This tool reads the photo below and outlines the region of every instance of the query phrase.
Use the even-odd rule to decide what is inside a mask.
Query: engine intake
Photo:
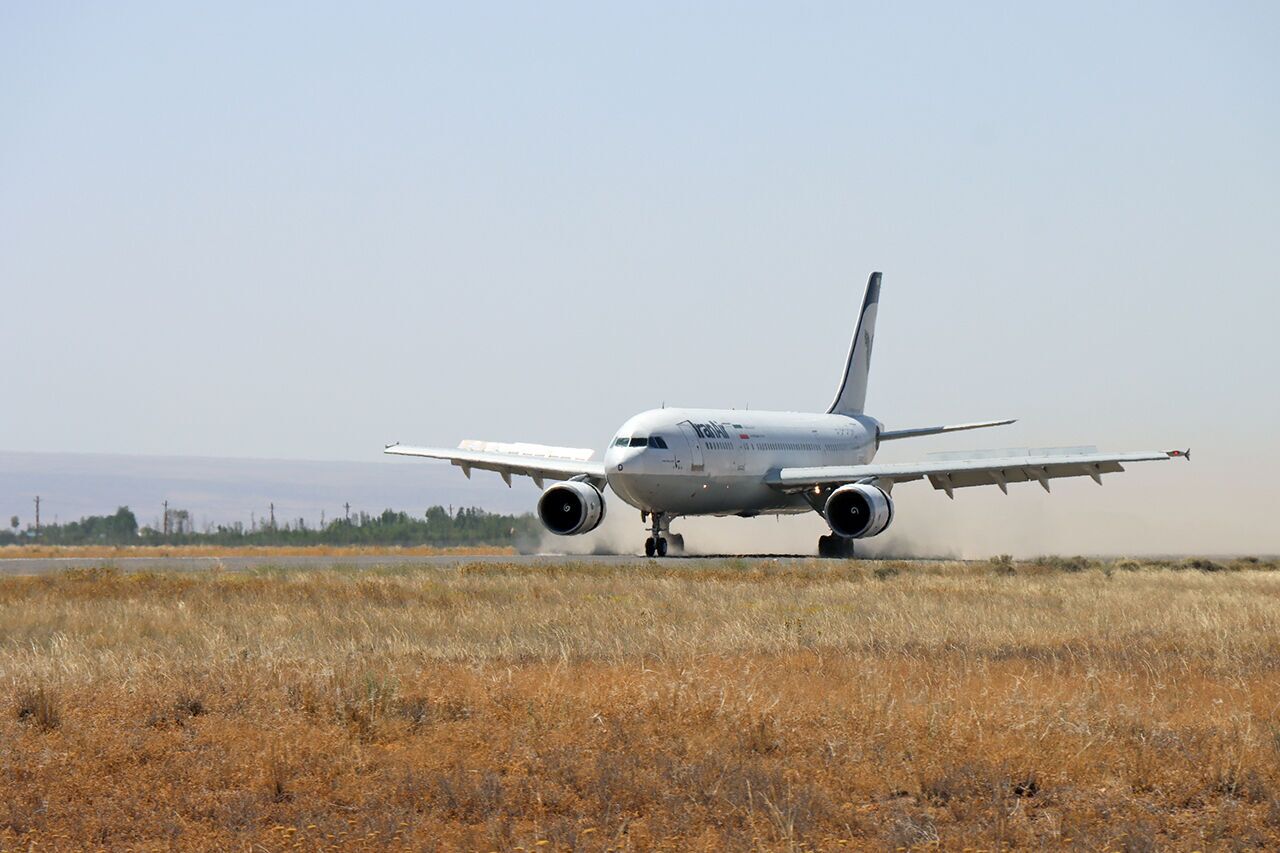
[[[584,534],[594,530],[603,521],[605,514],[605,503],[602,493],[587,482],[573,481],[552,485],[544,491],[538,502],[537,509],[538,517],[547,529],[554,534],[566,536]]]
[[[853,539],[875,536],[884,531],[893,519],[893,504],[890,495],[879,487],[864,483],[844,485],[832,492],[825,503],[824,515],[833,532],[841,537]]]

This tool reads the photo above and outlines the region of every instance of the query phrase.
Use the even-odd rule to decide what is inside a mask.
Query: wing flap
[[[1181,452],[1143,452],[1034,455],[921,462],[799,468],[782,468],[765,478],[770,485],[783,491],[799,491],[807,488],[837,485],[864,480],[882,480],[891,484],[927,478],[935,488],[950,493],[953,489],[987,485],[1003,486],[1008,483],[1036,481],[1048,489],[1047,480],[1067,477],[1086,476],[1099,480],[1102,474],[1123,472],[1123,463],[1165,460]]]

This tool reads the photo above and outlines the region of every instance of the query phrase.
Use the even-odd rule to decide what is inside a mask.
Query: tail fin
[[[835,399],[828,411],[833,414],[861,414],[864,407],[882,274],[873,271],[868,282],[844,373]]]

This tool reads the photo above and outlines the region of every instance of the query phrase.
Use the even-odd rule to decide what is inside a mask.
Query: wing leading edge
[[[467,440],[462,442],[457,449],[406,446],[398,444],[387,445],[384,449],[386,454],[443,459],[461,468],[468,478],[473,468],[498,472],[510,487],[512,475],[528,476],[541,488],[545,480],[567,480],[580,477],[590,481],[600,489],[605,485],[604,463],[589,460],[595,451],[589,449],[554,447],[534,444],[489,442]]]
[[[1036,481],[1049,492],[1049,480],[1068,477],[1089,476],[1100,484],[1102,474],[1124,472],[1123,463],[1164,460],[1189,455],[1184,451],[1120,453],[1060,453],[908,463],[898,463],[798,468],[783,468],[766,476],[766,483],[784,492],[795,492],[814,487],[825,487],[867,480],[881,480],[890,484],[928,478],[935,489],[943,490],[952,498],[954,489],[994,484],[1007,493],[1007,483]]]

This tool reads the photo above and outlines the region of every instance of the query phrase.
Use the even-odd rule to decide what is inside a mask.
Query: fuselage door
[[[703,439],[696,434],[689,421],[684,421],[678,425],[683,434],[690,449],[689,455],[688,466],[690,473],[705,474],[705,463],[702,443]]]

